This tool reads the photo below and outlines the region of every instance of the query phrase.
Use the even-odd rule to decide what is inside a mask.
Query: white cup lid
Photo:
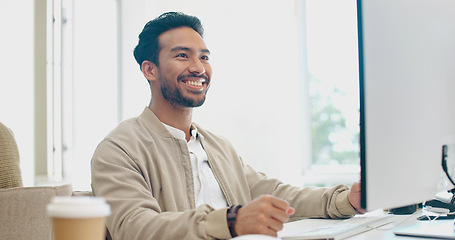
[[[109,216],[111,212],[110,207],[106,202],[104,198],[100,197],[91,197],[85,196],[77,197],[73,197],[65,196],[67,197],[58,196],[53,198],[51,202],[47,206],[47,212],[48,216],[52,217],[69,218],[85,218],[104,217]]]

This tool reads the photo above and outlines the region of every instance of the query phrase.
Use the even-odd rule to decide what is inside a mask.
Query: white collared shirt
[[[207,204],[216,209],[227,207],[227,202],[208,162],[207,154],[203,148],[196,128],[191,131],[191,138],[187,143],[188,150],[190,154],[194,184],[195,200],[196,208],[202,204]],[[167,125],[163,123],[163,124],[174,137],[186,141],[185,134],[183,131]]]

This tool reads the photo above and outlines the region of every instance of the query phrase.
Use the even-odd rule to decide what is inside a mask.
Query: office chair
[[[10,129],[0,122],[0,189],[18,187],[23,187],[22,178],[19,163],[19,154],[17,145],[12,132]]]

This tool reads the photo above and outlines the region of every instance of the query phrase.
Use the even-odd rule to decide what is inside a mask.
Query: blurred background
[[[90,159],[97,145],[120,121],[139,115],[150,100],[150,88],[132,54],[139,34],[146,22],[167,11],[180,11],[200,18],[205,28],[205,39],[210,52],[213,71],[212,84],[205,104],[194,111],[193,121],[230,140],[244,160],[257,170],[297,186],[315,185],[326,186],[341,183],[350,184],[359,179],[359,115],[356,0],[284,0],[278,1],[244,0],[129,0],[0,0],[0,28],[2,32],[0,40],[0,120],[14,132],[19,148],[24,185],[29,186],[62,183],[72,183],[75,190],[90,190]]]

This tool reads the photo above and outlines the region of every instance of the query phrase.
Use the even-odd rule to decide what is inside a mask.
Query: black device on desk
[[[432,211],[439,213],[443,213],[439,216],[428,216],[424,215],[417,218],[419,220],[434,220],[455,219],[455,197],[454,193],[455,189],[453,189],[448,192],[451,192],[451,196],[450,200],[446,201],[444,201],[437,199],[436,198],[429,201],[426,201],[423,205],[424,208],[431,212]]]
[[[447,203],[437,199],[435,199],[425,202],[424,206],[427,207],[433,208],[446,209],[450,211],[448,212],[455,212],[455,205],[452,203]]]
[[[430,211],[435,210],[435,212],[448,212],[441,216],[422,216],[418,218],[418,220],[449,219],[455,219],[455,188],[447,191],[451,193],[450,197],[443,201],[435,198],[435,199],[425,202],[424,205],[425,208]],[[443,145],[442,150],[442,168],[448,179],[455,187],[455,182],[452,177],[455,173],[453,170],[449,170],[448,165],[454,165],[454,161],[448,164],[449,146],[447,145]],[[454,143],[451,147],[455,147]]]

